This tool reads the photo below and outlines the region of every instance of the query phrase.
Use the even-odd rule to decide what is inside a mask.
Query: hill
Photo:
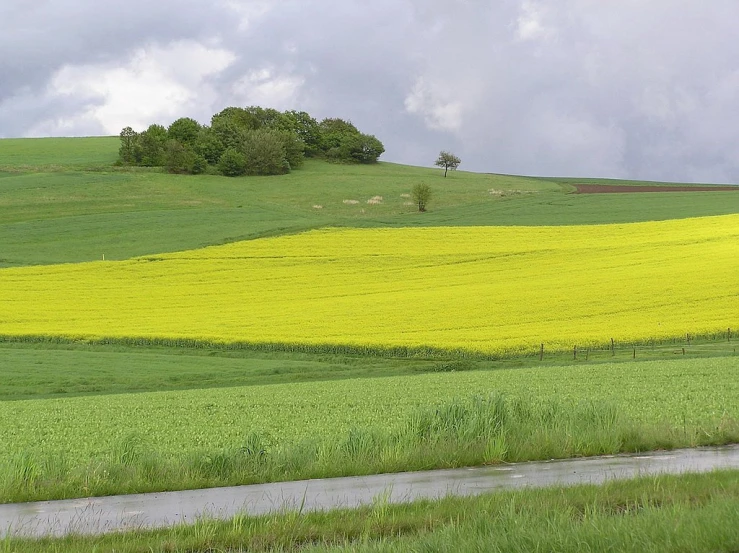
[[[366,166],[338,165],[309,159],[304,168],[285,176],[230,179],[214,175],[182,176],[144,168],[117,168],[112,165],[117,155],[118,139],[114,137],[47,139],[0,139],[0,267],[87,261],[102,259],[122,259],[326,227],[388,227],[492,225],[558,225],[619,223],[739,213],[739,195],[727,197],[725,192],[602,195],[598,194],[574,194],[573,179],[546,179],[456,171],[445,180],[439,170],[384,163]],[[429,183],[434,194],[427,213],[419,214],[406,196],[417,182]],[[608,181],[612,184],[630,184],[626,181]]]

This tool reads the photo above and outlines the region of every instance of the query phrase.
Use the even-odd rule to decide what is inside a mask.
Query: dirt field
[[[575,184],[576,189],[575,193],[582,194],[615,193],[633,193],[656,192],[694,192],[717,191],[739,191],[739,186],[642,186],[610,185],[588,184]]]

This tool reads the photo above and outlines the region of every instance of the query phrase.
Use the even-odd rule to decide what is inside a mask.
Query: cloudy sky
[[[1,0],[0,5],[0,137],[117,134],[126,124],[141,130],[154,121],[166,125],[182,115],[208,122],[211,114],[233,104],[305,110],[317,117],[335,116],[351,120],[364,132],[377,135],[386,145],[384,160],[430,166],[441,148],[461,156],[463,169],[516,174],[591,176],[710,182],[739,182],[739,42],[736,38],[739,4],[736,0],[235,0],[128,0],[124,3],[95,0]]]

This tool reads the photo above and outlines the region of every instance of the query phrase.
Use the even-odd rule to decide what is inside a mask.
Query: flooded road
[[[452,495],[475,495],[498,490],[559,485],[596,484],[611,480],[658,474],[678,474],[688,472],[705,472],[717,469],[739,469],[739,445],[725,447],[689,449],[654,453],[513,464],[485,467],[289,482],[198,490],[18,504],[0,505],[0,539],[8,534],[29,536],[101,533],[125,529],[161,527],[181,523],[191,523],[203,515],[225,518],[241,513],[256,515],[293,509],[307,511],[366,505],[380,498],[384,501],[396,503]]]

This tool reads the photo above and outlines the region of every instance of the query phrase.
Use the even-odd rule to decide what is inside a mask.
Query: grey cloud
[[[388,160],[429,165],[440,149],[453,149],[463,160],[462,168],[510,173],[576,175],[727,182],[739,182],[739,111],[739,46],[733,38],[739,7],[733,0],[653,0],[649,2],[594,2],[590,0],[419,0],[363,2],[348,0],[233,1],[210,5],[195,1],[132,2],[116,5],[88,0],[30,3],[12,0],[0,6],[0,135],[21,134],[60,110],[74,110],[100,99],[53,99],[43,95],[50,78],[62,65],[124,64],[131,52],[153,42],[165,45],[183,38],[233,51],[237,59],[222,71],[207,77],[213,91],[200,111],[205,114],[248,98],[249,87],[262,86],[259,98],[270,104],[270,84],[249,77],[266,70],[263,80],[284,84],[274,102],[288,102],[317,116],[343,116],[385,141]],[[75,131],[90,130],[95,123],[85,119]]]

